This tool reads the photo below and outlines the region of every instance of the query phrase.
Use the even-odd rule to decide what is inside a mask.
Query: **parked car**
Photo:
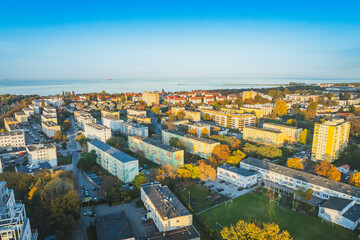
[[[225,189],[221,188],[216,191],[220,192],[225,191],[223,190]]]
[[[207,187],[209,188],[213,188],[215,186],[212,184]]]
[[[92,216],[94,214],[90,211],[88,212],[84,212],[84,214],[82,215],[87,216]]]
[[[142,224],[143,223],[147,221],[149,219],[145,216],[144,215],[141,219]]]
[[[225,185],[229,185],[231,183],[229,182],[225,182]]]
[[[219,183],[224,183],[226,181],[224,180],[220,180]]]
[[[241,191],[245,188],[240,187],[236,190]]]

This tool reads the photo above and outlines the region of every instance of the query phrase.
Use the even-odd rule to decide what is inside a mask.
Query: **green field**
[[[58,156],[57,159],[57,165],[64,165],[71,164],[72,162],[72,155],[67,155],[69,156]]]
[[[223,226],[229,226],[236,223],[240,219],[248,220],[255,219],[261,222],[274,222],[279,225],[282,230],[288,230],[290,234],[295,240],[322,239],[340,239],[344,240],[351,239],[357,239],[357,235],[353,232],[337,225],[332,226],[330,223],[326,222],[322,223],[320,218],[302,214],[281,206],[278,206],[274,203],[270,203],[264,196],[255,194],[248,194],[234,199],[232,203],[223,204],[201,214],[199,215],[207,225],[207,226],[220,234],[221,227],[215,225],[216,221]]]
[[[184,201],[188,203],[189,201],[189,191],[190,193],[190,197],[191,207],[197,212],[199,212],[209,208],[215,205],[223,202],[229,200],[229,198],[223,195],[213,191],[210,193],[208,188],[204,186],[199,183],[189,182],[190,183],[185,183],[183,186],[179,187],[179,193]],[[216,194],[216,197],[211,197],[211,198],[208,196],[215,196]]]

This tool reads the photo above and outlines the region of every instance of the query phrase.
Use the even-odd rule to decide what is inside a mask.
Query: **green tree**
[[[202,120],[208,121],[212,120],[211,116],[207,113],[205,113],[202,118],[204,119]]]
[[[141,184],[143,184],[147,182],[147,179],[144,173],[142,172],[140,172],[139,175],[135,176],[134,180],[133,181],[134,186],[138,189],[140,189]]]
[[[90,168],[96,164],[96,162],[97,156],[94,150],[90,151],[92,152],[83,153],[81,158],[78,160],[77,167],[82,170],[86,171],[92,169]]]
[[[344,95],[344,99],[346,100],[350,100],[351,98],[351,94],[349,92],[345,92]]]
[[[121,103],[122,102],[125,102],[126,100],[126,98],[123,94],[120,98]]]
[[[155,113],[156,114],[160,114],[160,110],[159,107],[155,106],[154,105],[151,109],[151,111]]]
[[[179,120],[183,120],[185,116],[185,113],[183,111],[179,111],[179,113],[178,111],[176,115]]]
[[[79,145],[85,146],[88,140],[84,134],[82,134],[78,135],[75,139],[75,141],[79,142],[81,144]]]
[[[170,114],[168,118],[169,121],[171,122],[176,120],[176,116],[174,114]]]
[[[124,149],[127,145],[126,140],[122,137],[113,137],[109,138],[106,142],[108,144],[113,147],[115,147],[117,145],[122,149]]]

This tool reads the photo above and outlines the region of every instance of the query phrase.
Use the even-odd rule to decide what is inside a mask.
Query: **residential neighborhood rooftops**
[[[5,123],[10,122],[17,122],[16,118],[12,117],[5,117],[4,120]]]
[[[177,198],[169,189],[167,186],[163,186],[159,183],[154,182],[150,183],[142,184],[141,187],[156,209],[159,213],[162,218],[166,219],[174,218],[180,216],[192,215],[182,204]]]
[[[228,165],[222,165],[224,166],[220,166],[219,168],[233,172],[246,177],[255,175],[259,174],[256,171],[250,170],[245,169],[232,166]]]
[[[317,175],[294,169],[279,165],[271,162],[267,160],[263,160],[255,158],[250,157],[241,161],[241,163],[247,164],[274,172],[303,181],[323,187],[328,189],[357,197],[360,197],[360,188],[355,186],[350,185],[345,183],[334,181]]]
[[[173,130],[167,129],[162,130],[164,131],[181,136],[203,142],[209,144],[214,144],[219,143],[219,142],[209,139],[198,137],[191,134],[186,134],[182,132],[180,132]]]
[[[330,199],[325,201],[325,202],[321,204],[321,207],[323,207],[339,211],[343,210],[346,206],[352,202],[352,200],[346,199],[335,197],[331,197]]]
[[[124,163],[126,162],[137,161],[135,158],[123,152],[122,152],[115,148],[99,140],[92,140],[88,143],[91,144],[103,151],[112,156],[118,160]]]
[[[196,229],[191,225],[185,227],[169,231],[163,232],[159,232],[147,239],[149,240],[186,240],[199,239],[200,237],[200,235]]]
[[[106,240],[111,239],[115,240],[128,239],[135,239],[133,231],[131,226],[124,211],[120,211],[122,212],[99,217],[96,218],[95,222],[97,235],[97,239],[102,240]]]
[[[109,128],[100,124],[94,123],[89,123],[85,124],[87,125],[98,130],[102,130],[109,129]]]
[[[279,130],[274,130],[265,128],[261,128],[249,126],[245,126],[244,129],[252,129],[259,130],[271,133],[283,133]]]
[[[30,151],[35,151],[48,149],[57,148],[52,144],[38,144],[36,145],[30,145],[26,146],[27,150]]]
[[[15,115],[18,116],[28,116],[22,111],[18,111],[20,112],[15,112]]]

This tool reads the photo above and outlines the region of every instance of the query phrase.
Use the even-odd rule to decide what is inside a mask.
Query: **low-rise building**
[[[56,123],[52,121],[41,122],[42,128],[42,130],[46,136],[50,138],[54,138],[56,132],[61,130],[61,127]]]
[[[127,119],[130,121],[136,121],[138,123],[142,123],[151,124],[151,118],[146,117],[142,116],[131,115],[127,115]]]
[[[102,122],[102,126],[103,124],[104,126],[109,128],[113,131],[119,131],[121,128],[121,123],[124,121],[117,118],[109,117],[103,117],[101,118]]]
[[[157,228],[161,232],[165,232],[181,228],[192,225],[192,214],[187,210],[170,190],[167,186],[163,186],[159,183],[153,182],[155,183],[150,183],[142,184],[140,189],[141,195],[141,199],[144,204],[146,209],[148,210],[147,217],[152,219]]]
[[[120,119],[120,113],[121,112],[117,111],[101,110],[101,116],[102,118],[107,117],[114,119]]]
[[[148,137],[148,127],[137,123],[126,121],[124,121],[120,123],[120,130],[119,128],[120,133],[121,133],[128,136],[135,136],[133,135],[139,136]]]
[[[336,168],[339,169],[337,170],[344,174],[348,174],[350,170],[350,166],[347,164],[345,164],[341,166]]]
[[[85,124],[87,124],[96,123],[96,119],[92,117],[93,116],[89,113],[82,111],[74,111],[74,116],[76,123],[78,127],[83,128]]]
[[[36,145],[30,145],[26,146],[26,150],[29,156],[29,164],[32,165],[38,165],[43,162],[47,162],[53,167],[57,166],[57,156],[56,147],[52,144],[38,144]]]
[[[128,110],[127,108],[127,115],[136,116],[141,116],[145,117],[147,116],[147,112],[145,110],[133,109],[129,108]]]
[[[23,108],[22,111],[29,117],[30,117],[35,114],[35,111],[31,108]]]
[[[8,125],[13,124],[18,124],[19,122],[13,117],[5,117],[4,120],[4,124],[7,131],[11,131],[8,126]]]
[[[14,131],[10,132],[6,132],[0,133],[0,147],[25,147],[25,136],[23,132],[21,131]]]
[[[30,106],[29,104],[29,108],[31,108],[36,114],[40,114],[40,109],[41,109],[39,105],[35,104],[31,104]]]
[[[41,115],[41,118],[42,122],[46,122],[50,121],[56,123],[56,124],[58,123],[57,119],[58,118],[51,115]]]
[[[215,146],[220,145],[220,143],[216,141],[209,139],[203,138],[199,138],[191,134],[186,134],[172,130],[166,129],[167,130],[162,130],[162,142],[168,145],[170,144],[170,139],[172,138],[176,138],[184,142],[186,146],[186,151],[190,153],[190,154],[194,154],[198,155],[203,158],[208,159],[211,157],[211,154]]]
[[[167,145],[166,145],[159,141],[149,138],[138,136],[129,136],[128,142],[129,148],[132,152],[142,152],[147,159],[160,165],[162,165],[166,163],[172,165],[176,169],[180,167],[180,166],[184,164],[184,151],[180,149]]]
[[[251,170],[249,170],[232,166],[228,165],[224,165],[217,168],[217,178],[218,178],[231,183],[237,186],[245,188],[252,186],[256,184],[257,184],[258,180],[257,181],[258,172]]]
[[[20,112],[15,112],[15,118],[18,122],[22,123],[24,122],[28,122],[28,116],[22,111],[18,111]]]
[[[322,203],[319,207],[318,216],[328,221],[335,223],[351,230],[353,230],[358,226],[360,219],[360,205],[356,204],[355,200],[343,199],[344,198],[331,197],[330,199]]]
[[[263,126],[264,129],[268,129],[282,132],[284,136],[284,141],[290,142],[291,143],[298,142],[300,135],[302,131],[302,128],[297,128],[293,126],[283,125],[272,123],[264,123]]]
[[[125,153],[120,151],[113,147],[99,140],[92,140],[87,142],[88,148],[89,153],[94,150],[97,156],[96,160],[98,164],[106,170],[113,175],[118,177],[122,182],[127,183],[132,181],[135,177],[135,176],[139,174],[139,167],[138,160],[131,156]]]
[[[254,127],[244,127],[243,132],[243,138],[244,140],[258,143],[265,144],[273,145],[278,147],[283,146],[284,142],[284,134],[280,131]]]
[[[105,126],[98,124],[94,123],[84,124],[84,134],[87,138],[92,139],[97,139],[102,141],[105,142],[112,136],[111,129]]]

